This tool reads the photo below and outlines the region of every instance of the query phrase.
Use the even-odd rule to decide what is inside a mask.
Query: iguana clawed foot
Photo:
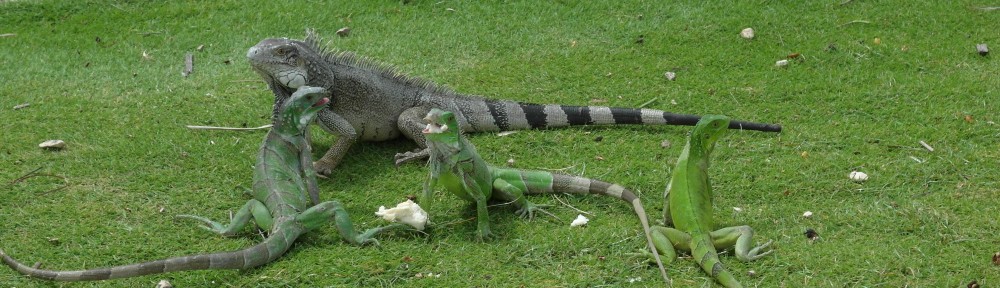
[[[552,217],[558,219],[555,215],[547,211],[543,208],[552,206],[550,205],[543,205],[531,203],[525,204],[521,207],[516,212],[520,217],[528,219],[533,219],[536,212],[543,213]]]
[[[397,167],[404,163],[429,157],[429,151],[426,149],[421,149],[419,148],[414,150],[395,154],[394,162]]]
[[[380,244],[378,240],[373,237],[383,232],[390,230],[400,229],[411,230],[416,230],[408,225],[401,223],[396,223],[388,225],[367,229],[366,231],[355,236],[349,242],[356,245],[365,245],[372,244],[378,247]]]
[[[214,233],[219,234],[226,236],[232,236],[231,233],[227,233],[227,227],[222,224],[200,216],[181,214],[183,215],[176,215],[175,218],[182,218],[193,219],[201,222],[205,225],[199,225],[198,227]]]
[[[775,251],[771,249],[770,246],[774,240],[770,240],[765,243],[750,250],[745,256],[737,255],[740,260],[745,261],[753,261],[757,259],[761,258]]]

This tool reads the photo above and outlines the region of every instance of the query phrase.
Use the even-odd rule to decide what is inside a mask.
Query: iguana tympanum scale
[[[513,204],[518,208],[517,213],[524,217],[531,218],[535,212],[547,213],[539,206],[528,201],[524,194],[549,194],[560,193],[583,194],[595,194],[611,196],[629,203],[640,220],[649,249],[653,252],[653,241],[647,216],[639,198],[632,192],[620,185],[587,178],[539,171],[497,167],[487,164],[476,151],[474,146],[463,137],[454,113],[434,108],[424,117],[428,123],[422,131],[425,135],[430,153],[429,166],[429,176],[424,186],[423,199],[425,207],[429,207],[432,191],[437,184],[441,184],[444,188],[464,200],[475,203],[477,212],[477,232],[480,239],[491,236],[487,206],[489,200],[495,200]],[[664,279],[670,281],[658,257],[654,254]]]
[[[727,287],[742,287],[730,272],[726,270],[718,258],[717,249],[734,248],[737,258],[743,261],[755,260],[772,252],[769,248],[770,241],[751,250],[753,231],[749,226],[728,227],[713,231],[714,225],[712,214],[712,192],[707,172],[710,156],[718,139],[724,134],[730,120],[724,116],[706,115],[696,124],[681,154],[665,191],[664,215],[665,223],[674,227],[653,226],[653,236],[656,249],[662,254],[668,263],[676,257],[675,249],[690,252],[696,262],[708,273],[720,283]]]
[[[245,269],[260,266],[273,261],[286,252],[297,238],[304,233],[333,221],[342,237],[348,242],[358,245],[378,242],[371,237],[384,230],[402,225],[398,224],[370,229],[360,234],[356,233],[347,212],[338,201],[328,201],[309,207],[308,190],[316,185],[315,174],[312,170],[309,145],[305,138],[305,130],[320,109],[329,101],[323,88],[302,87],[278,108],[278,116],[274,118],[273,126],[262,145],[254,170],[253,199],[248,201],[235,215],[229,225],[223,225],[205,218],[191,215],[178,215],[178,217],[196,219],[206,224],[201,228],[227,236],[237,233],[252,220],[261,228],[269,231],[268,237],[257,245],[238,251],[182,256],[128,265],[87,270],[59,271],[38,269],[21,263],[1,251],[0,256],[5,264],[23,274],[34,277],[60,281],[80,281],[113,279],[176,271],[214,269]]]
[[[297,88],[304,85],[328,88],[334,96],[328,108],[318,113],[318,122],[323,129],[337,136],[336,143],[315,163],[318,173],[327,174],[338,165],[351,145],[357,141],[383,141],[403,136],[413,140],[422,148],[427,147],[421,131],[423,124],[421,118],[434,107],[455,113],[464,132],[469,133],[587,125],[630,124],[694,125],[700,116],[668,113],[661,110],[584,106],[543,105],[490,99],[458,93],[430,82],[401,74],[395,70],[350,53],[329,51],[320,45],[318,37],[310,31],[304,41],[281,38],[264,39],[248,50],[247,56],[251,65],[263,78],[275,96],[275,104],[283,101]],[[778,125],[733,121],[729,128],[779,132],[782,128]],[[426,157],[428,152],[425,148],[417,152],[400,153],[396,155],[396,163]]]

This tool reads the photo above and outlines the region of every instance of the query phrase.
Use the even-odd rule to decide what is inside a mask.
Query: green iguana
[[[424,137],[420,132],[423,127],[422,118],[432,107],[454,112],[465,133],[487,132],[587,125],[625,124],[694,125],[700,117],[693,115],[674,114],[658,110],[585,106],[543,105],[491,99],[462,94],[424,80],[404,75],[393,69],[347,52],[334,52],[320,46],[318,37],[310,31],[304,41],[281,38],[264,39],[248,50],[247,56],[251,65],[265,80],[275,96],[275,104],[283,101],[297,88],[304,85],[328,88],[334,96],[328,108],[318,113],[318,122],[324,130],[337,136],[336,142],[315,164],[317,172],[328,175],[341,161],[350,146],[357,141],[385,141],[403,136],[415,141],[422,150],[396,154],[396,165],[411,160],[425,158],[428,154]],[[757,123],[733,121],[729,128],[779,132],[782,126]]]
[[[730,120],[724,116],[706,115],[696,125],[689,137],[688,143],[684,147],[665,192],[664,215],[666,225],[673,225],[675,228],[653,226],[653,237],[656,250],[666,257],[668,264],[676,257],[675,249],[689,251],[705,272],[727,287],[742,287],[732,274],[726,270],[718,258],[717,249],[726,249],[734,246],[737,258],[743,261],[752,261],[773,252],[768,248],[772,241],[751,249],[753,230],[748,226],[728,227],[713,231],[714,223],[712,215],[712,192],[707,173],[709,158],[717,140],[723,135]]]
[[[308,125],[329,100],[323,96],[328,94],[323,88],[302,87],[278,108],[279,116],[274,119],[272,129],[263,142],[254,170],[253,199],[248,201],[235,215],[229,225],[223,225],[205,218],[191,215],[178,215],[178,217],[196,219],[206,224],[202,228],[227,236],[234,235],[253,219],[259,227],[269,231],[269,237],[255,246],[238,251],[191,255],[121,266],[87,270],[69,271],[42,270],[21,263],[1,251],[0,256],[5,264],[23,274],[34,277],[60,281],[80,281],[113,279],[176,271],[211,269],[245,269],[260,266],[273,261],[286,252],[297,238],[304,233],[333,221],[344,239],[353,244],[360,245],[378,242],[371,237],[380,232],[404,224],[396,224],[370,229],[360,234],[356,233],[346,211],[338,201],[323,202],[308,208],[307,189],[315,184],[315,176],[308,158],[309,147],[304,134]],[[304,159],[308,165],[301,165]]]
[[[475,203],[477,211],[477,233],[480,238],[486,238],[491,236],[487,206],[488,200],[497,200],[513,204],[518,208],[517,213],[523,217],[532,218],[536,211],[547,213],[539,206],[528,201],[524,195],[550,193],[597,194],[615,197],[629,203],[640,220],[650,250],[655,251],[646,213],[639,198],[631,191],[619,185],[591,179],[547,172],[497,167],[489,165],[481,158],[471,143],[463,137],[455,113],[433,108],[425,118],[428,123],[421,133],[425,134],[430,151],[429,168],[429,176],[424,186],[423,197],[425,203],[429,203],[433,187],[439,183],[445,188],[462,199]],[[666,272],[658,257],[654,254],[664,279],[669,282]]]

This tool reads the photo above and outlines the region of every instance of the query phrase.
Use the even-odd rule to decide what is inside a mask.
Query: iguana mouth
[[[314,107],[320,107],[325,105],[329,103],[330,102],[329,98],[325,97],[323,98],[322,98],[311,106]]]
[[[428,123],[422,132],[424,134],[439,134],[444,132],[448,130],[448,126],[446,125],[438,125],[435,123]]]

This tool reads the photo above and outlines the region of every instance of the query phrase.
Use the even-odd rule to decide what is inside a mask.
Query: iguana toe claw
[[[428,156],[429,155],[420,150],[415,151],[417,152],[409,151],[395,154],[394,158],[395,162],[394,162],[397,167],[407,162],[420,159]]]
[[[313,161],[314,169],[316,172],[318,177],[327,178],[321,176],[329,175],[332,173],[332,169],[331,165],[326,163],[321,160],[322,161],[318,161],[314,162]]]

